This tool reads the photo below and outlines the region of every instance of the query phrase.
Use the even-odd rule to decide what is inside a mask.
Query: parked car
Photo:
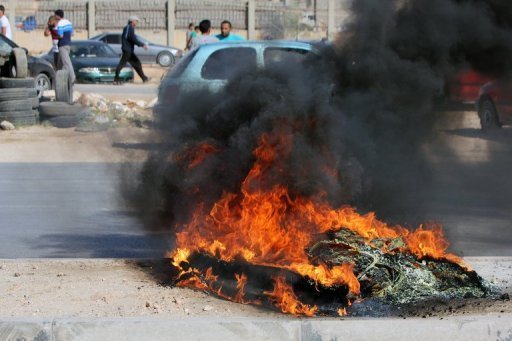
[[[115,71],[120,59],[117,53],[108,45],[100,41],[86,40],[80,41],[72,41],[70,55],[73,66],[76,76],[76,83],[94,83],[113,82],[115,75]],[[133,81],[134,73],[131,67],[127,66],[122,69],[120,75],[120,80],[126,82]],[[53,64],[53,54],[51,50],[42,57]]]
[[[28,55],[28,67],[29,75],[35,79],[35,87],[38,93],[38,96],[42,96],[43,91],[52,89],[54,83],[55,77],[55,71],[51,63],[46,60],[42,58]],[[19,46],[11,40],[0,34],[0,50],[10,53],[14,48],[19,48]],[[8,72],[4,68],[3,73]]]
[[[202,45],[189,53],[172,69],[168,73],[161,82],[158,98],[159,105],[167,106],[173,104],[179,94],[202,89],[207,89],[213,92],[221,91],[227,83],[229,78],[244,68],[252,69],[263,68],[283,62],[299,62],[312,54],[320,57],[321,53],[316,43],[292,41],[243,41],[239,42],[219,43]]]
[[[493,79],[489,76],[471,69],[464,69],[459,72],[451,79],[447,83],[447,90],[450,100],[453,102],[465,104],[475,104],[479,99],[479,93],[482,86]]]
[[[147,43],[149,47],[147,50],[137,46],[135,48],[135,54],[138,56],[142,63],[156,63],[163,67],[168,67],[175,64],[178,59],[182,57],[183,51],[180,49],[174,47],[155,44],[138,35],[138,38],[142,41]],[[114,51],[120,55],[122,53],[121,46],[121,33],[103,33],[91,38],[93,40],[101,41],[106,43],[114,49]]]
[[[489,82],[482,87],[480,91],[478,105],[478,113],[483,131],[484,130],[490,130],[498,128],[506,124],[512,124],[512,79],[504,79]]]

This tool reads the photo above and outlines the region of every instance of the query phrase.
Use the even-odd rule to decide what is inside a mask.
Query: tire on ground
[[[67,103],[59,102],[41,102],[39,105],[39,112],[41,116],[46,117],[69,116],[76,115],[84,111],[85,108],[79,104],[74,104],[72,105]]]
[[[64,116],[59,116],[53,117],[45,121],[49,123],[53,126],[59,128],[67,128],[76,127],[80,120],[78,115],[68,115]]]
[[[11,77],[16,78],[26,78],[28,75],[28,65],[27,54],[25,50],[21,48],[14,48],[11,55],[9,72]]]
[[[55,96],[57,102],[62,102],[71,104],[73,99],[73,86],[70,80],[70,76],[68,70],[59,70],[56,72],[55,83]]]
[[[34,107],[32,107],[32,102],[31,100],[27,98],[28,99],[18,100],[4,101],[0,102],[0,112],[19,111],[30,110]]]
[[[5,120],[10,122],[16,126],[33,125],[37,123],[37,117],[36,113],[32,110],[24,110],[22,111],[12,111],[4,112],[0,111],[0,122]]]
[[[0,77],[0,88],[4,89],[7,88],[28,88],[33,89],[35,84],[34,80],[35,79],[30,77],[24,78],[12,78]]]
[[[0,92],[0,101],[19,100],[30,98],[38,95],[35,89],[25,88],[10,88],[8,89],[2,89]]]

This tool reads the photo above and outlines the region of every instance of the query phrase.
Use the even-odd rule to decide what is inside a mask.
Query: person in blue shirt
[[[58,57],[57,69],[60,70],[64,69],[69,71],[70,83],[74,83],[76,78],[73,66],[70,57],[70,52],[71,38],[74,32],[73,24],[68,20],[64,18],[64,11],[61,9],[57,9],[54,13],[57,23],[55,28],[58,38],[58,43],[57,43],[59,52]]]
[[[220,28],[221,32],[222,33],[216,36],[220,41],[225,41],[223,42],[230,41],[239,41],[246,40],[242,37],[231,33],[232,25],[230,21],[226,20],[224,20],[221,24]]]

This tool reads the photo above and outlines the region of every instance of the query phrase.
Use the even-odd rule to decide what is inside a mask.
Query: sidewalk
[[[0,260],[0,339],[75,340],[107,340],[111,339],[156,340],[162,339],[191,340],[262,340],[307,340],[358,339],[401,340],[422,339],[507,340],[512,337],[512,303],[502,300],[489,300],[459,304],[440,303],[426,316],[374,318],[298,318],[276,312],[217,299],[203,293],[187,289],[169,287],[167,260],[135,261],[104,259],[91,260],[77,259],[41,259],[37,260]],[[469,257],[465,260],[485,278],[505,292],[512,294],[512,258]]]

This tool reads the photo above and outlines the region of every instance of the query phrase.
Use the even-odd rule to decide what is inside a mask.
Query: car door
[[[117,33],[113,33],[111,34],[107,34],[102,38],[100,40],[108,44],[116,53],[116,54],[121,55],[122,51],[121,34]]]
[[[197,87],[205,87],[213,92],[217,92],[223,89],[230,78],[241,72],[248,71],[254,71],[257,67],[257,52],[255,48],[251,47],[235,46],[237,47],[227,47],[215,50],[207,57],[202,65],[197,71],[200,72],[198,81],[194,85]]]
[[[156,61],[156,56],[154,47],[152,50],[150,43],[143,37],[139,35],[137,35],[137,37],[140,41],[148,44],[148,50],[144,49],[144,47],[140,47],[136,45],[134,51],[135,53],[141,61],[141,62],[146,63],[155,63]]]

